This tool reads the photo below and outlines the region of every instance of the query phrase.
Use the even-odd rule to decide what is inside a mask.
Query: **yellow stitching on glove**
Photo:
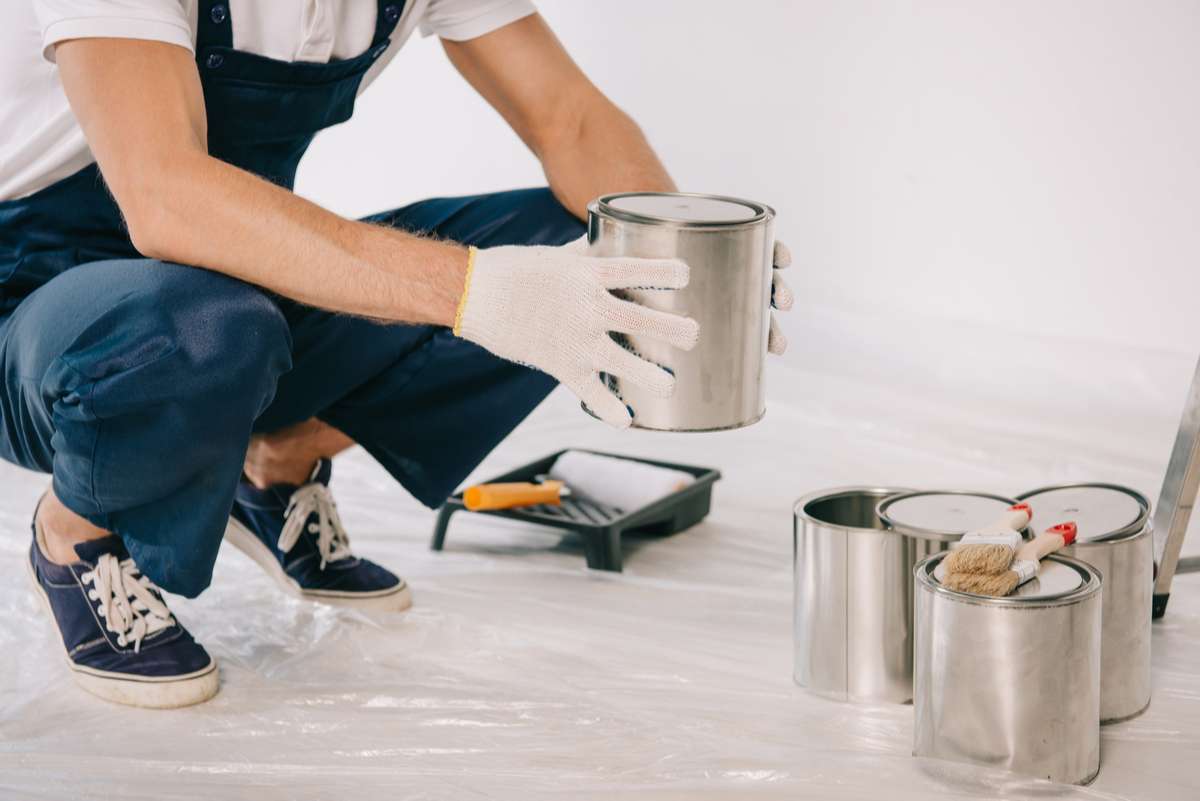
[[[467,266],[465,276],[463,293],[458,304],[452,331],[454,335],[461,336],[461,332],[462,320],[468,296],[477,248],[471,245],[468,249]]]

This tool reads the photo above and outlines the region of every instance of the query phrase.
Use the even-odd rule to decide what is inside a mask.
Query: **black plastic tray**
[[[625,512],[578,497],[564,497],[560,506],[542,505],[502,510],[487,510],[474,513],[557,527],[578,532],[584,540],[587,566],[592,569],[620,572],[622,568],[621,536],[627,533],[640,535],[663,536],[680,532],[700,522],[710,511],[712,484],[721,477],[719,471],[709,468],[671,463],[584,449],[571,449],[682,471],[697,477],[692,484],[639,509]],[[492,479],[488,483],[535,481],[536,476],[547,474],[564,449]],[[450,517],[460,511],[466,511],[461,492],[449,497],[440,510],[431,543],[432,550],[442,550]]]

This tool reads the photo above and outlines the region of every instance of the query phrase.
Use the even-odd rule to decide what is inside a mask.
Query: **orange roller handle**
[[[563,483],[559,481],[547,481],[540,483],[519,482],[513,483],[497,483],[472,486],[464,491],[463,498],[465,507],[471,511],[504,509],[542,504],[559,505]]]

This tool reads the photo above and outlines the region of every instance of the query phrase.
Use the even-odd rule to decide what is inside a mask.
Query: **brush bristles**
[[[982,575],[996,575],[1008,570],[1014,558],[1015,550],[1003,544],[967,544],[951,550],[945,559],[946,573],[966,573]]]
[[[989,575],[976,573],[947,572],[942,584],[948,588],[958,591],[993,597],[1003,597],[1012,593],[1018,585],[1019,577],[1015,571],[1007,570],[1001,573]]]

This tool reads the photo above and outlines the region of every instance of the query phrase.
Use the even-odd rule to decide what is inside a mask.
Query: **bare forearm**
[[[589,103],[578,119],[539,148],[538,154],[552,189],[558,199],[577,216],[586,218],[586,205],[599,195],[624,191],[676,191],[676,186],[636,123],[612,103],[597,93],[597,98]]]
[[[585,219],[587,202],[602,194],[623,191],[674,191],[674,184],[637,125],[590,82],[571,59],[540,15],[533,14],[491,33],[465,42],[444,41],[443,46],[455,67],[505,119],[540,160],[556,197],[574,214]]]
[[[392,321],[451,324],[464,281],[467,256],[461,246],[419,238],[342,218],[281,188],[209,156],[202,89],[191,52],[173,45],[132,39],[79,39],[61,43],[55,48],[64,88],[107,182],[125,218],[136,248],[149,256],[222,272],[314,306]]]
[[[457,244],[417,237],[395,230],[348,220],[254,176],[201,153],[177,155],[169,173],[163,170],[142,194],[147,203],[130,222],[136,245],[148,256],[217,270],[313,306],[391,321],[450,325],[463,287],[466,259],[466,250]]]

